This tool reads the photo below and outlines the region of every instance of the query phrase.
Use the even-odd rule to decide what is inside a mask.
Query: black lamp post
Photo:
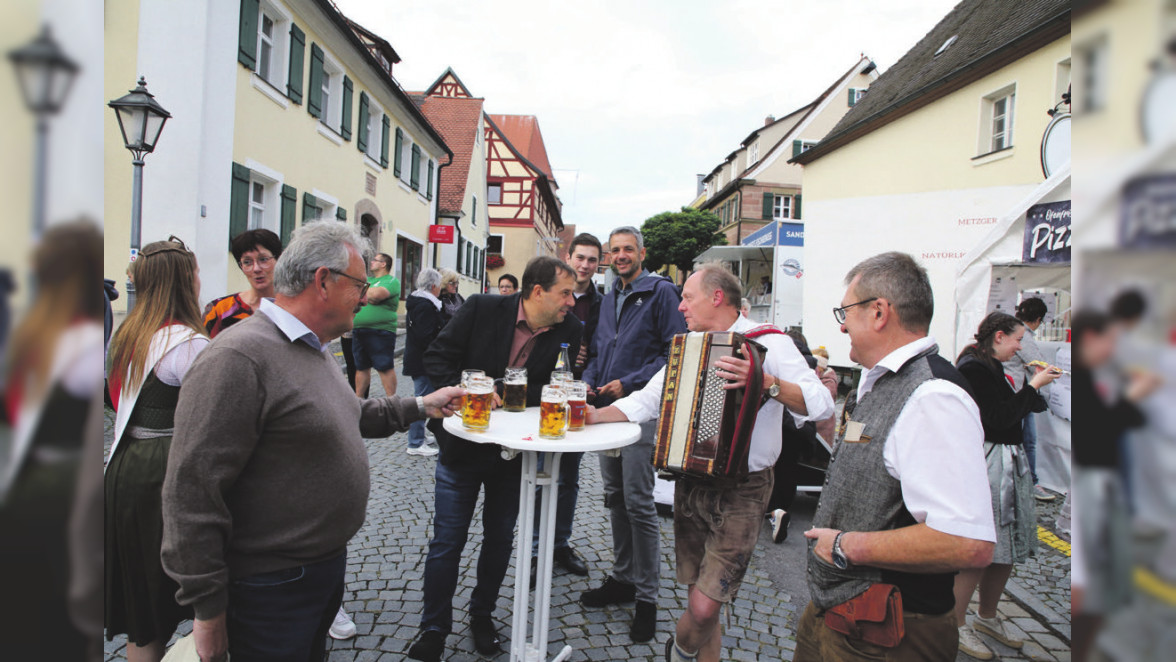
[[[28,44],[20,48],[9,51],[8,58],[13,64],[26,106],[36,116],[36,134],[33,211],[33,240],[38,240],[45,227],[45,178],[47,155],[48,117],[60,111],[80,67],[65,54],[51,35],[49,27],[45,24],[40,35]]]
[[[108,106],[115,110],[125,147],[132,152],[134,169],[132,199],[131,252],[132,261],[137,257],[141,241],[142,171],[145,155],[153,152],[165,122],[171,115],[154,98],[147,90],[145,79],[141,76],[136,88],[120,98],[109,102]],[[126,290],[128,295],[128,313],[133,309],[135,302],[135,291],[133,282],[128,278]]]

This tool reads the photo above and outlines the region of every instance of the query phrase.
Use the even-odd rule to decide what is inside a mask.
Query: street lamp
[[[40,35],[28,44],[20,48],[9,51],[8,56],[14,67],[26,106],[36,117],[36,139],[34,177],[33,228],[34,241],[40,238],[45,226],[45,176],[47,156],[48,117],[60,111],[80,67],[65,54],[51,35],[49,27],[45,24]]]
[[[142,173],[145,155],[153,152],[165,122],[171,116],[146,89],[145,78],[141,77],[136,88],[120,98],[109,102],[108,106],[115,110],[125,147],[132,152],[134,169],[132,198],[131,253],[132,262],[137,258],[141,240]],[[128,297],[128,313],[133,309],[135,302],[135,287],[128,274],[127,291]]]

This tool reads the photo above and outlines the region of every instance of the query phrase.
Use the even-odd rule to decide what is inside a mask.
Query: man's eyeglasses
[[[332,273],[344,277],[357,283],[360,287],[359,291],[361,300],[365,296],[370,286],[368,282],[352,276],[342,271],[331,268],[327,269]]]
[[[251,269],[255,264],[259,265],[263,268],[267,268],[274,262],[276,258],[272,256],[259,256],[256,261],[250,258],[246,258],[240,261],[240,266],[244,269]]]
[[[834,317],[838,324],[844,324],[847,318],[847,310],[852,307],[870,303],[878,299],[878,297],[873,297],[860,301],[841,307],[837,307],[833,308]]]

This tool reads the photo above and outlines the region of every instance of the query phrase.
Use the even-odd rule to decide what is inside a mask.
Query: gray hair
[[[751,309],[751,302],[745,297],[741,299],[741,304],[740,309],[741,311],[745,308],[749,310]]]
[[[738,311],[743,298],[741,285],[737,277],[721,264],[712,262],[701,265],[695,272],[701,274],[700,280],[702,288],[708,295],[717,289],[723,293],[723,305],[734,308]]]
[[[348,268],[350,261],[350,249],[358,253],[366,264],[372,257],[374,253],[371,243],[360,232],[357,226],[342,222],[328,220],[305,224],[294,231],[292,239],[281,255],[275,268],[274,283],[276,292],[285,296],[297,296],[313,283],[315,269],[322,267],[343,271]]]
[[[440,285],[442,277],[440,272],[433,268],[425,267],[419,273],[416,278],[415,284],[417,289],[430,291],[434,288]]]
[[[860,277],[854,291],[856,297],[863,300],[876,297],[884,299],[894,307],[901,326],[909,332],[924,334],[928,332],[934,309],[933,295],[927,272],[911,255],[899,252],[887,252],[867,259],[854,266],[845,277],[845,285],[850,286],[856,278]]]
[[[610,243],[612,238],[612,237],[618,234],[628,234],[633,236],[636,239],[638,251],[644,249],[643,236],[640,230],[633,226],[622,226],[615,229],[610,233],[609,237]]]

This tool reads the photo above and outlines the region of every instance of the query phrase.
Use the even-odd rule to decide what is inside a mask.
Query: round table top
[[[638,424],[627,422],[587,425],[583,430],[567,432],[563,440],[546,439],[539,436],[539,407],[529,407],[523,412],[508,412],[502,409],[495,409],[491,414],[488,430],[476,431],[465,428],[459,415],[446,418],[443,422],[445,430],[457,437],[478,443],[490,443],[521,451],[558,452],[580,452],[609,450],[629,445],[640,438],[641,429]]]

